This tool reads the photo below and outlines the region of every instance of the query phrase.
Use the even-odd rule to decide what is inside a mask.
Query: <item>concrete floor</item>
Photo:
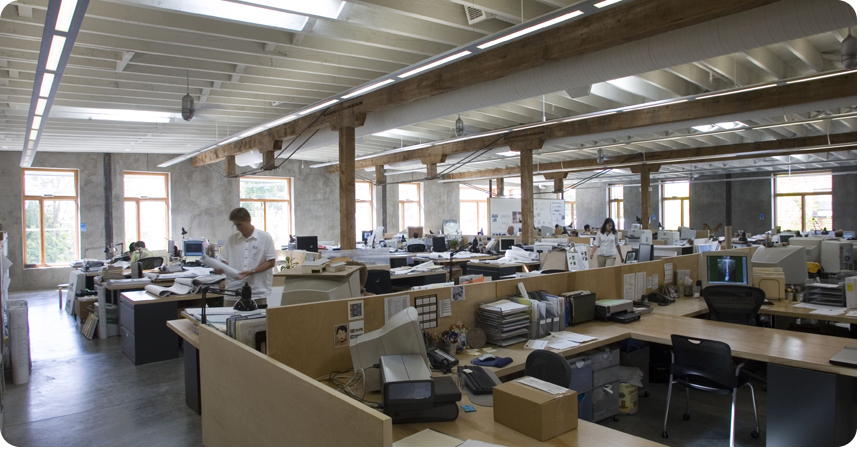
[[[121,352],[119,337],[88,340],[77,331],[72,317],[59,309],[56,291],[10,293],[11,299],[28,299],[32,365],[31,378],[29,384],[13,385],[7,381],[7,391],[4,397],[5,408],[2,434],[7,443],[17,446],[202,446],[201,419],[184,404],[183,359],[136,366]]]
[[[119,338],[86,340],[76,329],[74,319],[59,308],[56,290],[11,294],[11,299],[28,299],[32,362],[31,382],[23,385],[6,385],[3,437],[10,445],[25,446],[202,446],[201,419],[185,405],[182,359],[136,366],[121,352]],[[662,439],[661,434],[667,384],[651,384],[648,398],[640,398],[638,414],[601,421],[601,425],[671,446],[728,446],[730,397],[691,391],[690,421],[684,421],[684,392],[677,388],[674,392],[668,427],[669,439]],[[761,424],[761,436],[757,440],[749,437],[754,425],[749,393],[746,389],[740,394],[736,425],[736,446],[765,446],[766,393],[755,386]]]

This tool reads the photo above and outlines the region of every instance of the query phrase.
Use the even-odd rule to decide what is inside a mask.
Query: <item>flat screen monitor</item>
[[[318,252],[318,240],[317,236],[296,236],[296,250],[303,250],[309,252]]]
[[[368,238],[373,234],[373,230],[369,230],[367,231],[362,231],[361,235],[362,237],[362,239],[360,239],[364,242],[367,242]]]
[[[501,238],[500,241],[500,251],[505,251],[510,249],[514,246],[516,242],[514,238]]]
[[[734,251],[721,251],[700,253],[700,278],[704,287],[711,285],[750,285],[750,256],[748,251],[744,250],[738,250]]]
[[[640,244],[638,250],[637,262],[648,262],[652,260],[653,249],[653,245],[649,244]]]
[[[780,233],[779,238],[781,244],[785,243],[789,243],[791,238],[795,236],[792,234],[781,234]]]
[[[631,250],[626,253],[625,264],[636,263],[637,261],[637,253],[635,250]]]
[[[204,242],[202,241],[191,240],[187,240],[183,242],[183,254],[186,256],[204,256],[204,248],[203,250]]]
[[[434,237],[432,241],[432,246],[433,246],[432,250],[435,252],[443,252],[447,250],[446,239],[443,235],[438,237]]]

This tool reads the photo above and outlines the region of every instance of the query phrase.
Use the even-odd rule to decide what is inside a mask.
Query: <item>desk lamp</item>
[[[252,298],[252,292],[251,288],[247,282],[243,285],[241,289],[232,290],[228,289],[222,289],[213,287],[216,283],[220,283],[224,278],[223,276],[207,276],[195,278],[192,283],[196,286],[201,286],[201,292],[203,305],[201,316],[201,323],[206,324],[206,296],[208,292],[238,296],[240,296],[240,300],[234,305],[233,309],[239,311],[253,311],[258,309],[256,302]]]

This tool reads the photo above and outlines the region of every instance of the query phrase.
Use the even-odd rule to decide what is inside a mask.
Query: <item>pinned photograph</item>
[[[348,320],[362,319],[364,317],[363,312],[364,311],[363,304],[363,300],[352,301],[348,302]]]
[[[461,285],[462,286],[452,286],[451,291],[452,301],[458,301],[465,300],[465,287]]]
[[[341,347],[345,347],[349,345],[348,332],[348,324],[342,324],[340,325],[334,325],[334,347],[337,348]]]

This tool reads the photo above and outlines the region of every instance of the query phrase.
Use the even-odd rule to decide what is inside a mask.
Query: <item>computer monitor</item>
[[[781,244],[784,243],[789,243],[791,238],[795,237],[794,233],[781,233],[777,236],[779,237],[779,241]]]
[[[318,252],[318,241],[317,236],[296,236],[296,250],[303,250],[309,252]]]
[[[364,368],[364,380],[365,392],[379,391],[381,385],[378,370],[370,367],[379,363],[379,357],[387,355],[421,355],[429,368],[429,359],[427,359],[422,330],[419,326],[418,313],[414,307],[408,307],[388,319],[383,327],[377,330],[366,333],[350,341],[350,351],[354,368],[356,372]]]
[[[749,252],[745,250],[726,250],[722,251],[717,251],[700,253],[699,269],[700,273],[699,279],[702,283],[703,288],[709,285],[751,285],[751,279],[749,267]]]
[[[625,264],[629,264],[638,262],[637,259],[637,253],[635,250],[631,250],[626,253]]]
[[[653,249],[653,245],[649,244],[640,244],[638,248],[637,262],[648,262],[652,260]]]
[[[549,237],[554,236],[554,228],[550,226],[541,226],[540,228],[541,232],[541,236],[545,237]]]
[[[291,305],[316,302],[317,301],[353,298],[361,296],[360,271],[356,270],[348,276],[340,277],[332,277],[316,275],[312,275],[297,277],[285,277],[283,289],[280,300],[280,305]],[[269,306],[279,306],[270,304]]]
[[[500,251],[505,251],[511,249],[515,244],[516,240],[513,238],[501,238],[500,241]]]
[[[676,231],[668,231],[662,230],[658,232],[658,240],[665,240],[667,245],[674,245],[680,238],[680,233]]]
[[[679,228],[679,233],[681,241],[682,240],[695,239],[696,235],[696,231],[691,228],[683,226]]]
[[[447,250],[446,239],[444,236],[436,236],[438,237],[433,237],[432,242],[432,250],[435,252],[443,252]]]
[[[806,258],[807,262],[813,262],[820,263],[821,259],[821,246],[825,238],[822,236],[815,236],[811,237],[791,237],[789,240],[789,246],[801,246],[806,248]]]
[[[418,232],[418,238],[422,238],[424,237],[424,233],[423,226],[411,226],[407,227],[407,239],[409,239],[414,238],[414,234]]]
[[[786,284],[801,285],[808,278],[808,274],[806,254],[806,248],[801,246],[793,246],[789,245],[769,248],[765,247],[759,247],[752,256],[752,267],[782,267]]]
[[[186,257],[190,256],[194,257],[195,256],[199,257],[204,255],[204,241],[196,240],[187,240],[183,242],[183,253]]]
[[[361,240],[366,243],[367,243],[368,238],[373,234],[373,230],[368,230],[366,231],[362,231],[361,236]]]

